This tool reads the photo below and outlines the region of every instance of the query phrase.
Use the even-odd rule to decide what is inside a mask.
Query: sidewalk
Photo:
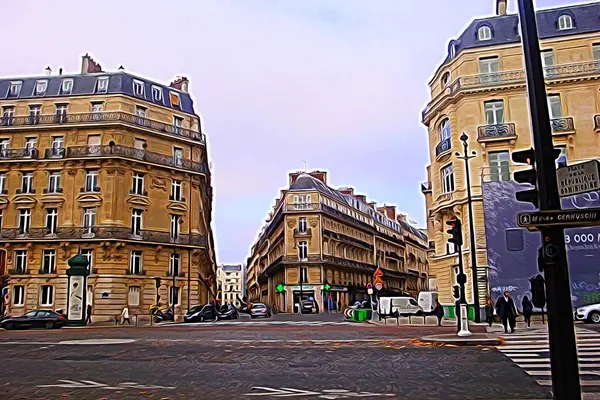
[[[428,316],[424,319],[422,316],[417,317],[411,317],[390,318],[379,320],[375,317],[376,319],[364,321],[373,325],[386,326],[438,326],[437,317],[433,316]],[[456,319],[443,318],[442,321],[442,326],[446,327],[451,326],[456,326]]]

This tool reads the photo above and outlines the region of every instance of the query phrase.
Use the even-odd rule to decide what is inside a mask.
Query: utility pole
[[[581,399],[581,392],[576,342],[572,317],[572,307],[569,276],[564,237],[564,229],[560,227],[541,228],[542,238],[541,258],[540,263],[546,279],[549,341],[553,390],[554,398],[558,400],[572,400]],[[522,196],[529,194],[531,199],[536,200],[540,210],[560,210],[561,206],[556,175],[555,157],[540,50],[536,19],[533,0],[518,0],[520,22],[527,81],[527,86],[534,150],[535,170],[522,172],[521,177],[528,173],[536,177],[537,189],[516,193]]]
[[[459,272],[456,277],[458,286],[454,285],[454,296],[456,300],[456,309],[458,336],[470,336],[471,334],[468,328],[468,307],[466,299],[466,290],[465,286],[466,282],[466,274],[464,274],[464,270],[462,248],[463,243],[462,234],[462,223],[456,216],[446,221],[446,223],[450,228],[447,232],[450,236],[448,242],[453,244],[457,248]]]

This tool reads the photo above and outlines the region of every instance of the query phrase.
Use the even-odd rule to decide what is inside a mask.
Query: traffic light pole
[[[570,400],[581,399],[581,392],[577,351],[572,315],[572,307],[568,269],[563,228],[542,229],[542,249],[544,274],[546,280],[549,341],[553,389],[554,398],[558,400]],[[528,97],[537,174],[538,201],[540,210],[560,210],[561,206],[556,175],[553,144],[543,71],[540,54],[540,48],[533,0],[518,0],[520,21],[527,80]]]

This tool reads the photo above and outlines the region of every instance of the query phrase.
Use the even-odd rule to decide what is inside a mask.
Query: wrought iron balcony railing
[[[208,242],[206,237],[199,234],[179,234],[179,238],[171,238],[170,232],[166,232],[149,230],[141,230],[138,235],[134,235],[129,228],[125,227],[105,226],[96,226],[94,227],[58,227],[55,233],[50,234],[47,228],[32,228],[26,233],[21,233],[18,228],[4,228],[0,230],[0,239],[25,241],[39,239],[43,240],[56,239],[106,239],[137,240],[143,242],[152,242],[200,246],[207,246]]]
[[[484,125],[478,127],[478,140],[481,141],[488,140],[505,139],[516,138],[516,129],[514,123],[502,123],[504,124]]]
[[[14,149],[2,148],[0,151],[0,160],[10,160],[33,159],[39,159],[39,152],[37,148],[26,148]]]
[[[551,119],[551,124],[552,132],[556,134],[556,133],[571,132],[575,130],[573,117],[565,117],[563,118],[559,118]]]
[[[135,148],[119,145],[102,145],[100,146],[75,146],[62,149],[52,148],[46,149],[45,154],[45,158],[62,158],[109,157],[117,156],[134,160],[138,160],[166,166],[184,169],[203,173],[207,173],[207,166],[204,164],[185,159]]]
[[[318,210],[322,207],[320,203],[286,203],[284,206],[284,211],[305,211]]]
[[[440,141],[437,145],[435,149],[436,158],[437,157],[438,157],[442,154],[448,152],[452,147],[451,136]]]
[[[204,144],[205,142],[205,135],[200,132],[171,125],[123,112],[98,112],[96,113],[59,114],[31,116],[11,117],[4,117],[0,118],[0,131],[4,129],[12,129],[22,127],[31,129],[37,126],[83,125],[92,124],[99,125],[115,123],[123,123],[140,127],[152,130],[156,132],[197,140]]]

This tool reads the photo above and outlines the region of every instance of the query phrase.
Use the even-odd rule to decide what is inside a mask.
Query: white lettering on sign
[[[560,195],[561,197],[584,193],[600,189],[600,183],[598,167],[598,162],[595,160],[587,162],[564,167],[557,169],[557,176]]]

